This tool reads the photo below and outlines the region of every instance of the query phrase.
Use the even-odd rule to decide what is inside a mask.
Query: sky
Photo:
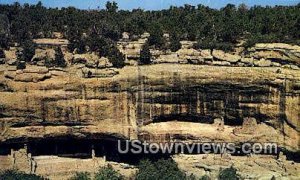
[[[238,4],[244,3],[248,6],[259,5],[265,6],[268,5],[272,6],[277,5],[294,5],[300,3],[300,0],[113,0],[118,3],[119,9],[132,10],[132,9],[141,8],[147,10],[157,10],[169,8],[171,6],[181,6],[185,4],[197,5],[200,4],[206,5],[212,8],[219,8],[224,7],[228,3],[239,5]],[[82,9],[91,9],[104,8],[107,0],[41,0],[44,6],[49,7],[64,7],[73,6]],[[40,0],[0,0],[0,4],[10,4],[15,2],[24,3],[35,4]]]

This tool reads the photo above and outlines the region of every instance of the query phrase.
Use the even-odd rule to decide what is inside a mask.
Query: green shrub
[[[100,168],[99,170],[96,174],[95,176],[95,180],[120,180],[124,179],[122,175],[116,171],[110,166],[106,166],[108,167]]]
[[[26,68],[26,62],[24,61],[18,61],[17,64],[17,68],[18,70],[22,70]]]
[[[234,46],[233,43],[227,42],[221,42],[208,38],[206,39],[204,39],[197,42],[194,46],[195,49],[212,49],[210,50],[215,49],[222,50],[226,52],[232,51]]]
[[[125,56],[121,53],[118,48],[114,46],[109,48],[109,51],[107,56],[110,62],[112,63],[113,67],[120,68],[124,67],[125,65]]]
[[[32,174],[27,174],[23,172],[21,172],[14,170],[6,170],[8,171],[0,172],[0,179],[3,180],[45,180],[45,178],[43,178],[43,177]]]
[[[91,180],[90,174],[86,172],[77,172],[75,176],[69,179],[72,180]]]
[[[237,175],[237,170],[235,168],[231,167],[229,168],[228,168],[221,170],[220,174],[219,175],[219,179],[222,180],[238,180],[239,178],[238,173]]]
[[[211,178],[207,175],[205,175],[201,177],[200,180],[211,180]]]
[[[155,179],[174,180],[179,180],[186,179],[186,175],[181,171],[179,169],[174,161],[170,159],[168,160],[161,159],[154,163],[148,160],[145,160],[141,161],[138,167],[139,167],[139,171],[137,174],[136,179],[139,180],[150,180]]]

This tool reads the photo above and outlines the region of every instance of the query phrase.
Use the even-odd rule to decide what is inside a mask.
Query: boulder
[[[104,57],[100,57],[94,53],[87,53],[85,54],[75,54],[73,57],[72,63],[75,64],[85,64],[86,67],[91,68],[106,68],[114,66],[110,63],[109,59],[108,59]]]
[[[17,64],[17,59],[11,59],[7,61],[7,64],[11,66],[16,66]]]
[[[289,68],[295,70],[300,70],[300,68],[298,66],[294,65],[287,64],[282,66],[284,68]]]
[[[150,37],[150,33],[146,32],[142,34],[141,37],[143,39]]]
[[[96,62],[99,61],[100,57],[94,53],[88,53],[84,54],[76,54],[73,56],[72,63],[75,64],[85,64],[89,63],[91,67],[92,66],[96,66]]]
[[[241,62],[249,65],[253,65],[254,61],[254,58],[252,57],[249,58],[243,57],[241,58]]]
[[[277,62],[272,62],[271,65],[273,67],[281,67],[281,64]]]
[[[194,44],[198,43],[195,41],[180,41],[182,49],[189,49],[193,48]]]
[[[204,59],[206,59],[201,56],[201,52],[197,50],[193,49],[187,49],[181,48],[183,49],[179,49],[176,53],[178,54],[178,58],[179,58],[181,62],[179,63],[187,63],[198,64],[202,64],[204,63]]]
[[[108,58],[102,57],[101,57],[98,64],[98,68],[108,68],[113,67],[113,65],[109,60]]]
[[[129,40],[130,38],[130,34],[127,32],[123,32],[122,35],[122,39],[125,40]]]
[[[219,50],[213,50],[212,55],[214,58],[222,61],[227,61],[231,63],[235,63],[239,61],[240,59],[241,61],[241,56],[237,55],[230,54],[228,53],[223,52],[225,51]]]
[[[300,68],[298,66],[294,65],[290,65],[291,69],[296,70],[300,70]]]
[[[263,67],[270,67],[272,63],[270,60],[266,60],[262,58],[263,59],[261,59],[258,61],[254,61],[254,65],[256,66]]]
[[[6,60],[15,59],[17,59],[17,57],[16,53],[17,49],[15,48],[10,48],[9,50],[5,50],[4,52]]]
[[[211,51],[212,50],[206,49],[205,50],[201,50],[200,52],[200,56],[204,59],[207,59],[212,60],[213,58]]]
[[[35,54],[31,60],[33,62],[37,64],[38,63],[40,65],[45,65],[46,61],[49,61],[50,62],[55,60],[55,50],[53,49],[36,49],[35,52]]]

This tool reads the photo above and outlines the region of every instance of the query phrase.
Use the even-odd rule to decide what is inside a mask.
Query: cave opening
[[[88,159],[95,157],[96,158],[102,158],[108,161],[116,162],[121,163],[125,163],[131,165],[137,165],[143,159],[155,160],[162,159],[166,159],[170,158],[170,154],[164,154],[160,152],[154,154],[150,154],[144,153],[136,154],[129,152],[124,154],[119,152],[118,147],[118,140],[125,141],[117,138],[89,139],[84,138],[80,139],[69,137],[60,137],[57,138],[32,139],[23,143],[0,144],[0,156],[6,156],[11,155],[11,150],[17,151],[23,149],[27,148],[27,153],[30,153],[32,157],[51,156],[55,156],[63,158]],[[121,145],[120,149],[126,148],[123,142],[119,144]]]
[[[204,116],[196,114],[191,114],[184,113],[180,114],[173,114],[157,116],[153,117],[153,123],[165,122],[172,121],[177,120],[175,121],[190,122],[202,123],[209,124],[213,124],[214,120],[213,122],[214,118],[211,116]]]
[[[138,105],[139,109],[138,114],[139,119],[145,119],[146,125],[150,123],[156,123],[172,121],[177,121],[212,124],[215,118],[220,118],[224,119],[224,124],[230,126],[242,126],[244,117],[255,117],[259,122],[269,118],[261,112],[259,107],[252,104],[269,103],[270,91],[269,87],[249,86],[240,86],[221,84],[210,84],[199,87],[186,87],[185,89],[163,92],[155,91],[150,93],[150,92],[144,94],[143,100],[139,101],[140,103],[144,103],[144,105],[140,104]]]

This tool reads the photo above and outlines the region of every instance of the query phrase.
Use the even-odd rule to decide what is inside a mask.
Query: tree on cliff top
[[[181,49],[181,45],[180,40],[176,34],[171,34],[170,41],[170,49],[172,52],[176,52],[177,50]]]
[[[145,43],[142,48],[140,52],[140,56],[139,63],[142,64],[150,64],[151,62],[151,54],[150,50],[149,45],[148,43]]]
[[[65,67],[67,66],[66,62],[64,58],[64,56],[60,47],[57,47],[55,50],[55,66],[60,67]]]
[[[32,58],[35,54],[35,49],[36,47],[33,41],[31,40],[28,40],[24,41],[21,45],[22,49],[23,47],[23,52],[22,50],[20,58],[19,60],[27,62],[30,62]]]

